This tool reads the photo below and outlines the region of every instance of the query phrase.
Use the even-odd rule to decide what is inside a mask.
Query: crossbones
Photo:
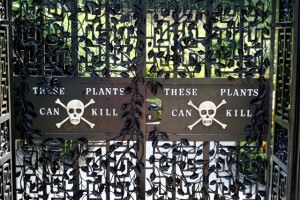
[[[216,119],[214,118],[216,114],[216,110],[221,106],[227,103],[224,99],[223,99],[221,103],[217,106],[212,102],[210,101],[206,101],[202,102],[199,106],[199,108],[194,105],[191,100],[187,103],[189,105],[195,108],[199,113],[201,118],[197,120],[194,124],[188,126],[188,127],[191,131],[193,127],[201,121],[202,121],[203,125],[206,126],[210,126],[212,123],[214,121],[221,125],[224,130],[227,126],[227,125],[222,123]]]
[[[89,121],[82,117],[83,113],[84,113],[84,109],[90,105],[95,103],[96,102],[92,99],[85,105],[79,100],[75,99],[68,102],[67,106],[65,106],[58,98],[55,102],[55,103],[60,105],[67,110],[67,112],[69,116],[61,122],[56,124],[57,128],[60,128],[62,124],[63,124],[68,120],[70,119],[71,124],[76,125],[78,125],[79,124],[81,119],[85,122],[92,128],[96,125],[94,124],[89,122]]]

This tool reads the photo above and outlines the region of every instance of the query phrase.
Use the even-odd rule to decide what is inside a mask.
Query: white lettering
[[[85,88],[85,94],[88,95],[94,95],[92,96],[101,95],[124,95],[124,88]],[[65,94],[64,93],[64,90],[61,90],[60,94],[61,93]]]
[[[175,96],[197,96],[197,89],[195,88],[164,88],[165,95],[168,96],[168,95]]]
[[[245,117],[246,116],[244,112],[244,110],[241,110],[240,116],[243,117]]]
[[[103,88],[100,88],[99,93],[99,95],[105,95]]]
[[[248,97],[253,96],[258,96],[259,90],[257,89],[220,89],[220,96],[250,96]]]
[[[239,96],[246,96],[246,89],[241,89],[241,95]]]
[[[105,88],[105,91],[106,95],[111,95],[111,88]]]
[[[171,89],[171,94],[172,96],[176,96],[177,94],[177,89]]]
[[[115,116],[113,117],[118,116],[118,112],[117,114],[116,109],[113,109],[109,110],[111,109],[107,109],[99,108],[100,109],[96,108],[92,108],[92,116]]]
[[[247,110],[247,117],[252,117],[252,114],[250,114],[250,110]]]
[[[86,88],[86,95],[89,95],[90,91],[91,93],[91,88]]]
[[[192,89],[192,96],[197,96],[197,89]]]
[[[223,95],[226,91],[226,89],[221,89],[221,96],[223,96]]]
[[[115,109],[113,109],[113,116],[118,116],[118,112],[117,114]]]
[[[258,96],[258,89],[254,89],[254,93],[253,94],[254,96]]]
[[[97,108],[92,108],[92,116],[97,116]]]
[[[186,90],[186,96],[190,96],[191,94],[191,90],[192,89],[188,88]]]
[[[171,88],[164,88],[165,94],[166,96],[170,95],[168,93],[170,89]]]
[[[231,112],[231,110],[226,110],[226,117],[232,117]]]
[[[40,114],[41,115],[53,116],[52,115],[54,116],[55,115],[59,115],[59,108],[40,108],[39,112]]]
[[[172,115],[173,117],[177,116],[177,110],[175,109],[172,110]]]
[[[179,90],[179,95],[182,96],[184,95],[184,90],[185,89],[181,88]]]
[[[233,95],[234,96],[239,96],[238,90],[236,89],[235,88]]]
[[[41,108],[40,110],[40,114],[43,115],[45,115],[45,108]]]
[[[58,94],[62,95],[65,95],[65,88],[60,88],[60,93]]]
[[[192,115],[192,110],[180,110],[174,109],[171,111],[171,115],[174,117],[191,117]]]
[[[252,113],[251,115],[250,110],[242,110],[244,109],[239,110],[235,109],[237,110],[226,110],[226,117],[252,117]]]
[[[47,93],[46,90],[44,88],[34,87],[32,89],[34,94],[36,95],[43,94],[43,95],[45,94],[49,95],[53,94],[60,95],[64,95],[65,93],[65,88],[63,88],[53,87],[52,90],[47,90]]]
[[[124,88],[120,88],[120,95],[124,95]]]

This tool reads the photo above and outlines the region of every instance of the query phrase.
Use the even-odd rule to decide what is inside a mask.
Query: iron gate
[[[78,1],[64,0],[41,0],[23,1],[15,0],[12,5],[14,26],[12,46],[14,50],[13,69],[16,76],[14,88],[16,144],[16,166],[15,171],[17,198],[30,199],[233,199],[266,199],[268,195],[270,141],[268,115],[272,114],[266,110],[268,93],[266,80],[273,71],[270,67],[270,48],[275,36],[270,33],[271,9],[275,12],[277,3],[259,0],[255,1],[242,0],[170,1],[82,0]],[[167,132],[159,125],[164,107],[158,97],[162,92],[164,87],[174,84],[188,84],[207,81],[233,84],[247,79],[257,79],[258,95],[249,102],[254,108],[253,116],[243,132],[230,136],[181,132]],[[39,112],[29,97],[32,92],[31,82],[34,78],[39,97],[45,95],[52,99],[58,88],[63,87],[67,76],[71,81],[82,79],[94,81],[99,85],[121,83],[127,97],[119,102],[121,120],[108,126],[117,126],[118,132],[104,132],[67,134],[37,130],[34,123]],[[277,1],[281,5],[286,6],[293,3],[288,1]],[[290,8],[284,7],[284,12]]]

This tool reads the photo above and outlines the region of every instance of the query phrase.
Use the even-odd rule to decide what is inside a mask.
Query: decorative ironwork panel
[[[284,127],[280,125],[277,123],[275,123],[274,136],[274,146],[273,155],[274,155],[286,165],[288,164],[288,130]]]
[[[11,200],[12,198],[12,185],[11,166],[10,161],[7,162],[0,166],[0,198],[4,200]]]
[[[274,164],[273,168],[272,177],[272,192],[271,199],[274,200],[286,200],[287,178],[286,172],[283,171],[278,165]]]
[[[11,117],[10,108],[10,99],[9,82],[10,74],[9,70],[10,66],[10,55],[9,51],[8,46],[10,40],[9,35],[9,31],[8,10],[9,1],[1,0],[0,3],[0,199],[7,200],[13,199],[12,182],[12,166],[11,157],[11,136],[10,121]]]
[[[294,16],[294,0],[279,0],[279,19],[277,19],[281,22],[292,21]]]
[[[207,197],[212,198],[227,198],[234,199],[238,198],[257,199],[265,199],[266,195],[265,190],[265,185],[260,183],[264,182],[264,174],[258,174],[266,169],[267,163],[263,153],[250,155],[245,152],[256,146],[240,145],[235,142],[189,142],[183,139],[182,141],[174,142],[167,141],[151,142],[147,142],[147,149],[149,150],[147,154],[146,173],[147,180],[150,184],[146,187],[148,199],[164,199],[168,198],[177,199],[188,199],[192,198],[199,199]]]
[[[277,62],[276,85],[276,98],[277,96],[275,103],[276,108],[275,113],[276,116],[285,120],[289,121],[290,105],[290,100],[291,102],[290,96],[291,78],[292,56],[292,51],[293,47],[292,40],[292,29],[279,29],[278,32],[278,49]]]
[[[72,162],[71,157],[66,153],[71,150],[64,141],[58,140],[48,140],[41,143],[36,141],[37,148],[30,148],[30,146],[22,144],[22,141],[17,141],[16,165],[17,179],[17,197],[27,199],[69,199],[70,197],[74,197],[74,192],[73,188],[75,179],[74,175],[78,169]],[[42,148],[46,148],[47,153],[43,154]],[[59,158],[64,158],[60,160]]]
[[[274,2],[279,12],[274,13],[274,22],[279,24],[275,25],[275,33],[274,37],[275,39],[274,48],[274,66],[276,67],[275,106],[275,118],[273,142],[273,157],[272,162],[273,166],[271,190],[271,199],[284,199],[288,198],[287,195],[288,179],[287,175],[288,171],[289,162],[290,157],[289,153],[290,147],[290,139],[293,133],[291,131],[291,119],[292,115],[291,111],[292,91],[291,93],[292,83],[292,71],[294,59],[294,47],[293,43],[294,39],[294,27],[288,23],[292,23],[294,19],[294,0],[278,0]]]
[[[237,77],[252,78],[260,75],[264,75],[269,65],[268,55],[269,51],[268,47],[270,36],[270,32],[267,23],[270,14],[268,1],[259,1],[255,3],[251,1],[230,2],[216,1],[200,1],[196,2],[192,1],[174,1],[170,2],[166,1],[151,1],[149,6],[154,9],[147,10],[147,42],[148,46],[147,55],[147,75],[150,77],[163,77],[167,78],[172,77],[190,78],[207,76],[228,78]]]
[[[137,143],[131,142],[113,141],[108,144],[104,141],[88,141],[80,139],[76,141],[64,140],[49,140],[34,144],[47,149],[46,155],[40,150],[29,149],[19,141],[18,143],[17,166],[18,186],[17,190],[19,198],[30,199],[71,199],[75,198],[82,199],[133,199],[137,198],[135,193],[137,189],[135,185],[137,180],[136,174],[140,171],[142,167],[137,165],[135,148]],[[73,158],[69,153],[72,152]]]
[[[266,131],[265,111],[264,107],[267,71],[270,63],[268,55],[269,29],[267,21],[269,16],[269,2],[260,0],[254,3],[250,0],[240,1],[129,1],[125,0],[107,1],[98,0],[60,1],[46,0],[32,1],[14,0],[15,35],[13,44],[15,49],[14,72],[21,77],[17,95],[21,98],[16,100],[16,111],[19,122],[17,127],[22,139],[18,142],[17,165],[18,183],[17,187],[18,197],[26,199],[139,199],[163,199],[231,199],[236,200],[240,198],[257,199],[265,199],[264,171],[267,167],[267,161],[261,148]],[[146,77],[183,78],[227,78],[232,81],[236,78],[259,78],[260,87],[257,91],[258,97],[251,102],[257,109],[245,130],[248,134],[243,142],[203,141],[196,136],[190,142],[186,138],[170,140],[169,133],[161,132],[155,126],[153,131],[145,133],[144,117],[146,86]],[[132,77],[130,85],[124,87],[124,93],[131,96],[130,102],[120,102],[120,107],[124,112],[120,117],[124,123],[124,128],[120,131],[120,135],[105,141],[95,133],[95,142],[70,134],[63,138],[71,140],[55,139],[45,139],[48,135],[33,129],[34,107],[26,98],[28,94],[28,78],[31,74],[41,76],[41,88],[52,89],[59,85],[59,76],[121,77],[125,78]],[[163,88],[161,83],[148,78],[147,87],[156,93],[158,88]],[[110,133],[101,133],[108,137]]]
[[[139,61],[138,56],[142,53],[137,42],[141,32],[137,30],[138,26],[137,19],[140,19],[141,12],[138,15],[139,8],[131,1],[86,1],[82,0],[78,1],[56,1],[44,0],[39,3],[35,2],[31,3],[17,0],[14,0],[14,4],[15,22],[20,25],[15,27],[15,32],[18,37],[22,37],[22,42],[17,38],[14,48],[17,49],[16,54],[21,58],[23,63],[18,63],[18,58],[15,73],[20,73],[17,66],[27,63],[26,68],[27,73],[34,75],[41,75],[46,74],[55,75],[76,76],[109,77],[125,77],[132,76],[136,73],[137,65]]]

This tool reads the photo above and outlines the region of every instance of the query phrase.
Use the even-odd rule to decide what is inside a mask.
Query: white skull
[[[67,105],[67,112],[70,118],[70,122],[74,125],[78,125],[80,122],[80,120],[84,112],[84,104],[79,100],[71,100]]]
[[[216,106],[213,102],[209,101],[203,101],[199,106],[199,113],[202,119],[203,125],[205,126],[209,126],[211,125],[216,114]]]

